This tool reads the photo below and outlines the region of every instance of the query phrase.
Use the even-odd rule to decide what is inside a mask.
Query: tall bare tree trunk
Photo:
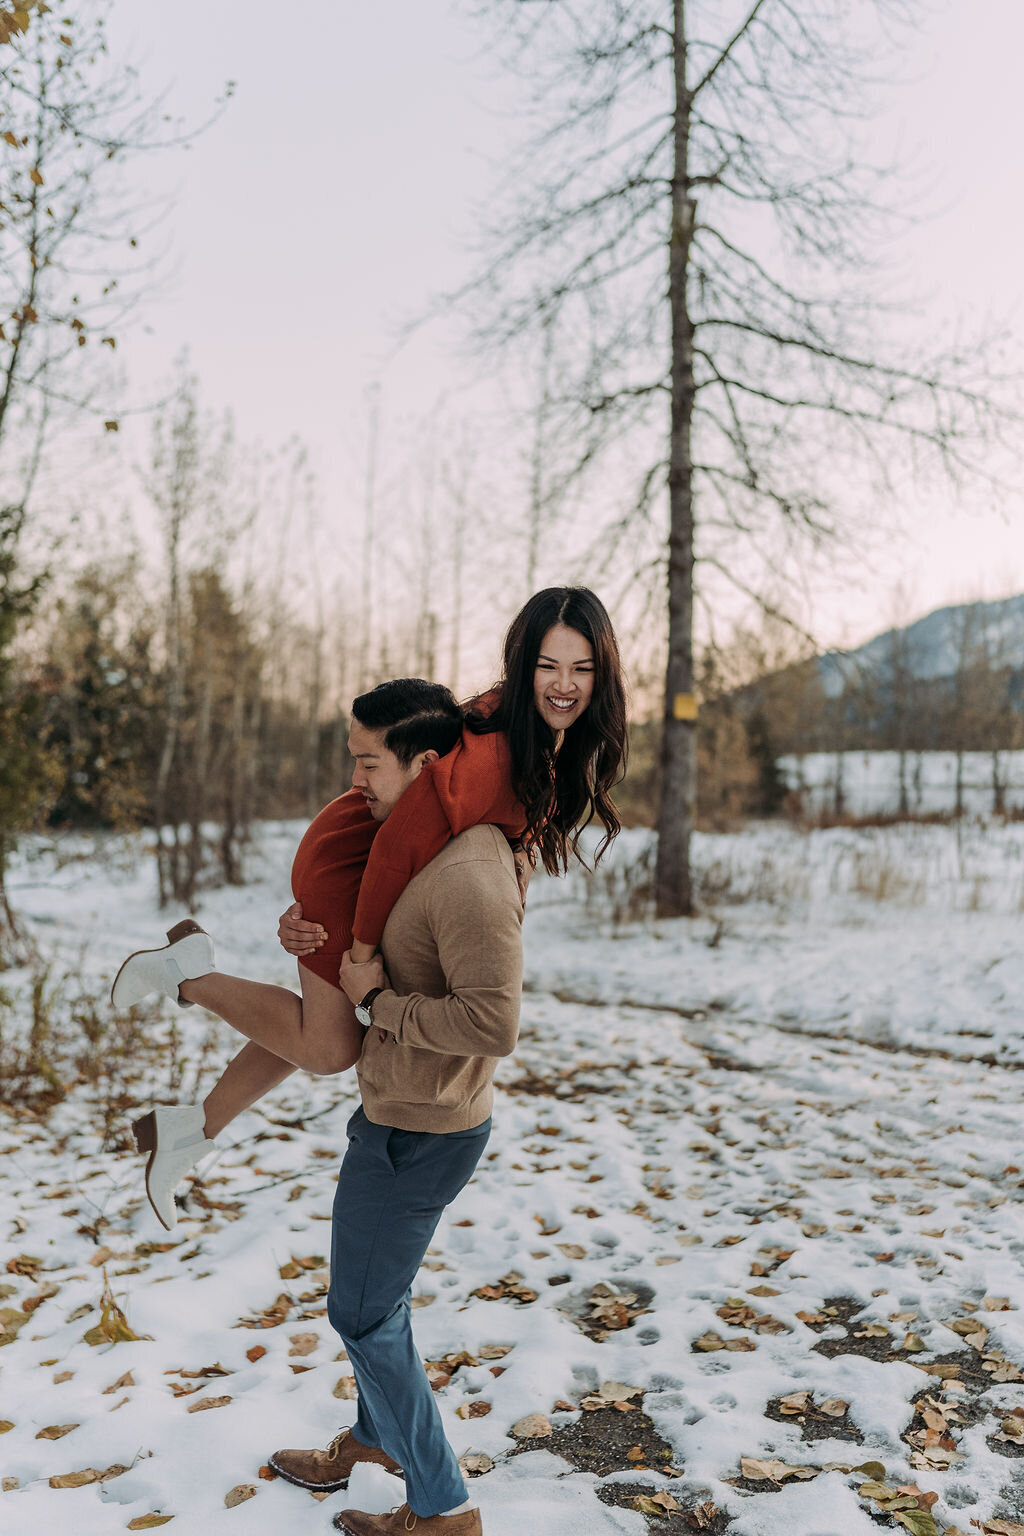
[[[658,917],[689,915],[693,911],[690,842],[695,818],[697,757],[696,750],[697,712],[694,688],[693,639],[693,568],[694,564],[693,473],[691,442],[695,387],[693,361],[693,324],[688,305],[688,275],[697,204],[690,194],[689,149],[691,99],[687,84],[685,0],[674,0],[674,129],[669,286],[671,325],[671,428],[669,468],[668,612],[669,624],[655,886]]]

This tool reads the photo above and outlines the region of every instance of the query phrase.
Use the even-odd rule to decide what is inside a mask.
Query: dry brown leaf
[[[121,1376],[107,1388],[103,1389],[103,1395],[110,1395],[114,1393],[136,1385],[134,1377],[130,1370]]]
[[[291,1347],[288,1352],[291,1357],[297,1356],[304,1357],[314,1352],[320,1344],[319,1334],[309,1332],[307,1333],[300,1333],[290,1336],[290,1343]]]
[[[982,1304],[986,1311],[995,1312],[1013,1310],[1008,1297],[989,1297],[987,1296],[983,1298]]]
[[[695,1530],[699,1531],[706,1530],[713,1522],[718,1512],[717,1507],[713,1502],[708,1501],[697,1506],[685,1516],[687,1523]]]
[[[511,1432],[516,1438],[523,1439],[546,1438],[553,1434],[553,1428],[546,1415],[539,1413],[532,1413],[522,1418],[513,1424]]]
[[[35,1439],[57,1440],[62,1438],[79,1427],[79,1423],[47,1426],[36,1433]]]
[[[461,1419],[479,1418],[488,1415],[492,1410],[492,1403],[479,1399],[474,1399],[457,1406],[456,1415]]]
[[[247,1501],[255,1496],[258,1491],[257,1487],[251,1484],[234,1486],[225,1496],[224,1503],[226,1508],[233,1508]]]
[[[694,1341],[694,1348],[702,1352],[714,1352],[725,1348],[725,1342],[714,1330],[709,1330]]]
[[[492,1458],[484,1452],[472,1452],[465,1455],[459,1459],[459,1464],[464,1473],[471,1476],[483,1475],[492,1470],[495,1464]]]
[[[664,1489],[653,1495],[640,1494],[634,1498],[632,1507],[637,1510],[646,1514],[664,1517],[667,1514],[678,1512],[680,1507],[672,1495]]]
[[[585,1258],[586,1254],[586,1249],[582,1245],[573,1243],[560,1243],[555,1246],[568,1258],[576,1260]]]
[[[223,1407],[233,1401],[229,1395],[204,1398],[188,1406],[186,1411],[190,1413]]]
[[[846,1401],[838,1398],[824,1401],[819,1405],[822,1412],[830,1417],[837,1418],[843,1417],[847,1412],[850,1404]]]
[[[796,1477],[802,1480],[817,1476],[821,1469],[816,1467],[790,1465],[781,1460],[775,1459],[771,1460],[741,1457],[741,1475],[749,1481],[770,1481],[780,1483],[790,1477]]]
[[[345,1400],[356,1400],[358,1394],[354,1376],[341,1376],[333,1389],[333,1397]]]
[[[96,1468],[88,1468],[73,1473],[50,1476],[49,1481],[49,1486],[54,1489],[75,1488],[101,1481],[102,1474]]]
[[[128,1523],[127,1529],[131,1531],[146,1530],[157,1528],[175,1519],[173,1515],[163,1515],[155,1513],[136,1517]]]
[[[515,1345],[482,1345],[478,1351],[479,1358],[486,1360],[503,1358],[512,1351]]]

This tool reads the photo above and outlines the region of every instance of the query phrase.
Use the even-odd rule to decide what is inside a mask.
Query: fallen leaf
[[[834,1418],[841,1418],[846,1414],[849,1408],[849,1403],[841,1399],[832,1399],[821,1402],[820,1407],[821,1411],[827,1415]]]
[[[273,1468],[268,1465],[262,1465],[258,1471],[258,1476],[261,1480],[272,1481],[277,1479],[277,1474]]]
[[[808,1389],[789,1394],[778,1400],[779,1409],[784,1415],[789,1416],[806,1412],[810,1403],[811,1393]]]
[[[300,1333],[290,1336],[291,1347],[288,1352],[290,1356],[306,1356],[314,1352],[319,1345],[320,1339],[317,1333]]]
[[[12,1430],[15,1426],[14,1421],[0,1420],[0,1434],[5,1434]]]
[[[35,1439],[56,1440],[62,1438],[80,1426],[78,1422],[73,1424],[47,1426],[36,1433]]]
[[[693,1346],[697,1351],[710,1352],[725,1349],[725,1342],[714,1330],[709,1330],[695,1340]]]
[[[129,1387],[136,1385],[134,1377],[130,1370],[121,1376],[109,1386],[103,1390],[103,1395],[109,1395]]]
[[[468,1402],[464,1402],[457,1407],[456,1414],[460,1419],[478,1418],[488,1415],[492,1410],[492,1405],[488,1402],[476,1398]]]
[[[667,1514],[679,1511],[680,1506],[670,1493],[664,1489],[653,1495],[638,1495],[634,1498],[632,1507],[643,1513],[662,1517]]]
[[[586,1250],[582,1245],[571,1243],[560,1243],[555,1246],[568,1258],[577,1260],[586,1258]]]
[[[708,1501],[697,1506],[690,1512],[685,1515],[685,1519],[692,1529],[699,1531],[706,1530],[713,1522],[718,1512],[717,1507],[713,1502]]]
[[[545,1438],[553,1434],[552,1424],[543,1413],[532,1413],[522,1418],[513,1424],[511,1432],[517,1438],[522,1439]]]
[[[790,1465],[781,1460],[767,1460],[743,1457],[741,1461],[741,1475],[751,1481],[770,1481],[780,1483],[790,1477],[797,1477],[801,1480],[816,1477],[821,1469],[816,1467]]]
[[[251,1484],[234,1486],[225,1496],[224,1503],[226,1508],[233,1508],[247,1501],[255,1496],[258,1491],[257,1487]]]
[[[484,1452],[467,1453],[459,1460],[459,1464],[463,1471],[470,1476],[483,1475],[492,1470],[495,1464],[492,1458]]]
[[[139,1337],[131,1328],[124,1313],[118,1304],[108,1283],[105,1283],[101,1299],[101,1321],[83,1335],[83,1340],[92,1346],[97,1346],[101,1344],[138,1341]]]
[[[264,1357],[267,1353],[267,1349],[263,1346],[259,1345],[254,1345],[246,1351],[246,1358],[253,1363]]]
[[[512,1351],[515,1345],[482,1345],[478,1351],[480,1358],[486,1360],[503,1358]]]
[[[231,1396],[218,1396],[201,1399],[187,1407],[186,1411],[190,1413],[223,1407],[232,1401]]]
[[[358,1394],[354,1376],[341,1376],[333,1389],[333,1397],[345,1400],[356,1400]]]
[[[990,1312],[996,1312],[1012,1310],[1009,1298],[1005,1297],[984,1297],[982,1303],[983,1307]]]
[[[145,1530],[157,1528],[176,1518],[172,1515],[164,1515],[152,1513],[137,1517],[130,1521],[127,1527],[128,1530]]]
[[[76,1488],[100,1481],[102,1475],[96,1468],[88,1468],[77,1472],[52,1476],[49,1479],[49,1486],[54,1489]]]

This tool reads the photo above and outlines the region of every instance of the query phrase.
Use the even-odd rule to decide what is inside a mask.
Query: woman
[[[172,1191],[191,1166],[210,1150],[218,1131],[298,1067],[323,1074],[344,1071],[358,1059],[363,1032],[339,986],[338,961],[345,952],[356,966],[372,958],[392,906],[410,879],[431,860],[449,838],[479,822],[493,822],[533,864],[538,857],[552,875],[567,869],[584,829],[596,816],[605,828],[597,859],[621,829],[610,791],[622,772],[626,756],[625,696],[618,649],[610,619],[599,599],[586,588],[558,587],[536,593],[514,619],[505,638],[503,676],[490,692],[471,703],[457,744],[450,736],[454,699],[436,684],[438,747],[421,749],[422,770],[382,819],[370,769],[358,758],[352,789],[320,813],[301,842],[292,871],[296,906],[281,919],[281,943],[299,958],[303,995],[216,972],[210,938],[190,919],[168,932],[169,948],[128,957],[111,990],[115,1006],[127,1006],[153,991],[164,990],[184,1005],[199,1002],[249,1038],[202,1105],[160,1106],[134,1123],[137,1148],[148,1152],[147,1193],[160,1222],[170,1230],[176,1220]],[[370,731],[390,729],[396,684],[388,684],[355,701],[354,716]],[[526,859],[516,852],[517,871],[526,880]]]

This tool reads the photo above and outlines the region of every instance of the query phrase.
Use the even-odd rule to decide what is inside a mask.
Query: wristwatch
[[[372,1025],[372,1017],[371,1010],[374,1000],[384,989],[380,987],[375,987],[369,991],[355,1008],[355,1014],[357,1019],[362,1026],[368,1028]]]

